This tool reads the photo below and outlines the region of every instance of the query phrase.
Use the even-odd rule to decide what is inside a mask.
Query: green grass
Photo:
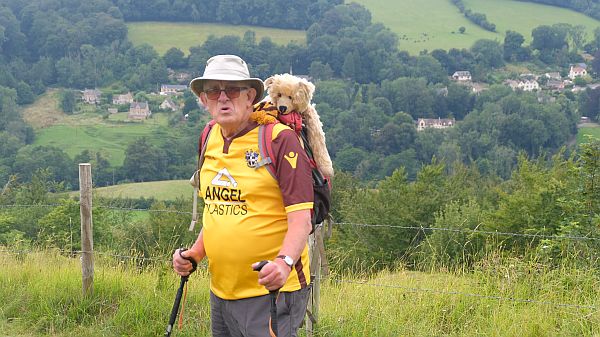
[[[109,161],[112,166],[121,166],[125,157],[125,150],[130,143],[141,137],[147,137],[152,144],[160,144],[169,133],[167,126],[168,115],[161,113],[153,114],[153,118],[140,122],[119,123],[120,115],[126,113],[120,113],[106,121],[99,118],[98,114],[82,114],[70,116],[64,119],[62,123],[36,130],[36,137],[34,145],[56,146],[64,150],[71,158],[86,149],[101,152]]]
[[[130,183],[94,189],[94,194],[101,197],[118,198],[154,198],[158,200],[174,200],[180,197],[187,198],[192,196],[193,190],[188,180],[172,180],[168,181],[158,181],[138,183]]]
[[[399,36],[399,49],[408,51],[412,54],[416,54],[420,51],[426,49],[430,51],[439,48],[447,50],[451,48],[469,48],[476,40],[484,38],[493,39],[498,35],[483,29],[467,20],[449,0],[405,0],[401,1],[387,0],[355,0],[355,2],[362,4],[372,12],[373,22],[381,22],[389,28]],[[458,30],[463,25],[466,29],[465,34],[459,34]]]
[[[295,41],[299,43],[305,43],[305,32],[301,30],[295,30],[268,28],[263,27],[200,23],[178,23],[156,22],[135,22],[127,24],[128,28],[128,36],[134,45],[139,45],[145,43],[152,45],[161,56],[169,49],[173,47],[180,48],[187,56],[190,47],[201,45],[211,34],[219,37],[227,35],[234,35],[242,37],[246,31],[251,30],[256,33],[256,39],[257,43],[264,37],[268,37],[275,43],[284,45],[291,41]]]
[[[476,12],[485,13],[489,21],[496,24],[496,30],[502,34],[502,40],[507,29],[519,32],[523,35],[527,43],[532,42],[531,31],[535,28],[541,25],[550,25],[558,23],[568,23],[572,25],[581,25],[585,26],[587,33],[587,40],[593,39],[593,31],[600,25],[600,21],[594,19],[585,15],[572,10],[556,7],[512,0],[464,0],[465,6]]]
[[[530,3],[508,0],[464,0],[466,7],[476,12],[486,14],[488,20],[497,25],[497,34],[485,30],[467,20],[449,0],[405,0],[401,1],[385,0],[355,0],[355,2],[362,4],[372,12],[373,22],[382,22],[401,38],[399,48],[415,54],[424,49],[431,51],[435,49],[468,48],[477,40],[483,38],[503,41],[507,29],[517,31],[523,35],[527,42],[531,42],[531,32],[533,28],[543,24],[552,24],[562,22],[586,26],[589,40],[593,37],[593,29],[599,25],[598,21],[579,13],[561,8]],[[463,25],[466,29],[465,34],[459,34],[457,29]]]
[[[581,144],[587,141],[588,136],[594,137],[595,139],[600,140],[600,127],[583,127],[578,129],[577,140],[577,144]]]
[[[380,273],[366,278],[332,276],[321,284],[320,336],[336,337],[365,336],[592,336],[600,334],[600,316],[597,309],[600,304],[600,280],[593,270],[566,268],[551,269],[541,265],[524,263],[516,259],[503,262],[489,261],[470,273],[397,271]],[[94,294],[86,299],[82,295],[79,257],[68,258],[47,250],[23,255],[8,254],[5,249],[0,249],[0,321],[1,335],[20,336],[160,336],[164,331],[179,279],[171,272],[167,256],[160,257],[165,262],[141,270],[126,261],[115,261],[110,256],[95,254]],[[190,278],[183,331],[176,329],[175,336],[209,336],[208,276],[204,266]],[[554,304],[571,304],[576,306],[558,306]]]

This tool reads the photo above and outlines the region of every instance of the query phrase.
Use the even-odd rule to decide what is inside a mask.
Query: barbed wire
[[[360,224],[344,222],[336,222],[332,225],[352,226],[359,227],[373,227],[399,229],[428,231],[441,231],[463,233],[468,233],[490,235],[522,237],[533,238],[552,239],[559,240],[563,239],[572,240],[585,240],[600,241],[600,238],[587,236],[567,236],[539,234],[517,233],[494,231],[486,231],[475,229],[463,229],[453,228],[431,227],[409,226],[374,224]]]
[[[333,225],[346,226],[380,228],[386,228],[403,230],[436,231],[441,231],[455,233],[460,233],[477,234],[495,236],[504,236],[519,237],[535,239],[567,240],[582,241],[600,241],[600,237],[586,236],[560,235],[554,235],[531,233],[518,233],[498,231],[489,231],[476,229],[464,228],[425,227],[421,226],[408,226],[381,224],[353,223],[349,222],[334,222]],[[151,209],[127,207],[122,207],[102,205],[97,205],[93,208],[106,209],[116,211],[145,212],[154,213],[164,213],[192,215],[192,212],[167,209]],[[43,207],[49,208],[63,206],[59,204],[33,204],[23,205],[16,204],[12,205],[0,205],[0,208],[20,208]]]

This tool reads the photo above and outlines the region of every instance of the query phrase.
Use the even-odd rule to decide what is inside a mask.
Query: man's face
[[[218,124],[227,129],[239,129],[247,122],[252,111],[253,101],[256,94],[256,90],[250,87],[247,83],[241,82],[222,81],[210,80],[204,83],[203,91],[200,96],[201,101],[212,117]]]

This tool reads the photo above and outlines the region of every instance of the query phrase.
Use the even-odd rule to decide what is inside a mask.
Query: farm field
[[[496,29],[504,39],[504,34],[507,30],[511,30],[519,32],[524,36],[526,44],[530,43],[532,39],[531,32],[534,28],[543,25],[552,25],[558,23],[567,23],[573,25],[582,25],[586,27],[587,36],[586,40],[591,40],[593,37],[593,31],[600,25],[600,21],[594,19],[578,12],[563,8],[513,0],[464,0],[465,6],[477,12],[486,14],[488,20],[496,25]]]
[[[564,267],[555,270],[514,260],[488,264],[471,273],[447,272],[420,272],[401,270],[361,277],[332,275],[321,283],[320,336],[343,337],[392,336],[591,336],[600,334],[600,316],[598,312],[599,277],[591,270]],[[86,298],[82,296],[80,260],[78,256],[71,258],[63,256],[52,250],[12,253],[0,246],[0,299],[3,304],[0,314],[0,335],[21,336],[158,336],[164,333],[179,280],[171,270],[168,256],[155,257],[159,262],[143,268],[121,255],[114,257],[96,248],[95,261],[94,294]],[[205,265],[190,278],[183,328],[174,332],[176,336],[210,336],[208,278]]]
[[[587,141],[586,140],[587,136],[591,136],[595,138],[596,139],[600,140],[600,126],[596,126],[594,127],[582,127],[578,129],[577,140],[577,144],[580,144]]]
[[[118,113],[110,116],[105,121],[99,113],[93,112],[87,112],[70,115],[64,114],[58,107],[58,89],[50,89],[32,104],[25,107],[22,112],[23,118],[34,128],[36,137],[33,145],[55,146],[61,148],[72,158],[87,149],[101,152],[109,161],[112,166],[121,166],[125,157],[125,150],[131,142],[141,137],[148,136],[149,142],[157,144],[170,135],[167,127],[168,115],[164,113],[155,113],[152,118],[142,122],[126,122],[126,113]]]
[[[399,49],[415,54],[425,49],[431,51],[435,49],[468,48],[478,39],[490,39],[502,42],[506,30],[515,30],[523,35],[527,43],[531,41],[531,30],[540,25],[561,22],[569,23],[573,25],[584,25],[587,29],[589,39],[593,38],[593,29],[598,26],[600,22],[577,12],[561,8],[511,0],[464,0],[466,7],[476,12],[485,13],[489,21],[497,25],[497,33],[490,32],[483,29],[467,20],[449,0],[408,0],[402,1],[354,0],[370,10],[372,14],[374,22],[382,22],[400,37]],[[459,34],[457,29],[463,25],[466,29],[465,34]]]
[[[171,180],[167,181],[158,181],[122,184],[107,187],[95,188],[94,191],[94,195],[103,197],[118,198],[153,198],[159,200],[174,200],[180,197],[186,198],[187,197],[192,198],[193,190],[188,180]],[[72,195],[78,195],[79,192],[73,192]]]
[[[190,47],[200,45],[211,35],[219,36],[234,35],[242,37],[246,31],[251,30],[256,33],[256,41],[258,42],[264,37],[269,37],[274,43],[284,45],[292,41],[304,44],[306,39],[305,31],[299,30],[293,30],[248,26],[239,26],[219,24],[195,23],[142,22],[127,23],[129,40],[135,45],[139,45],[145,43],[152,45],[157,52],[162,55],[169,49],[173,47],[178,48],[188,56]]]

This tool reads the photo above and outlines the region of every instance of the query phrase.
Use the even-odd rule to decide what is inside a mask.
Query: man
[[[307,237],[311,230],[310,214],[313,204],[312,178],[309,161],[294,132],[282,124],[274,125],[272,143],[276,178],[264,167],[255,168],[258,153],[258,123],[251,118],[253,107],[262,97],[265,84],[259,79],[250,77],[246,63],[236,55],[217,55],[208,60],[203,76],[191,80],[190,87],[216,122],[206,140],[206,150],[200,174],[200,197],[204,198],[203,227],[194,245],[184,252],[176,251],[173,255],[174,270],[181,276],[188,275],[192,267],[188,257],[198,262],[207,256],[210,275],[212,336],[269,337],[270,299],[267,291],[280,289],[277,305],[278,327],[277,336],[295,336],[305,314],[310,278],[308,262]],[[261,260],[271,261],[257,273],[252,269]]]

